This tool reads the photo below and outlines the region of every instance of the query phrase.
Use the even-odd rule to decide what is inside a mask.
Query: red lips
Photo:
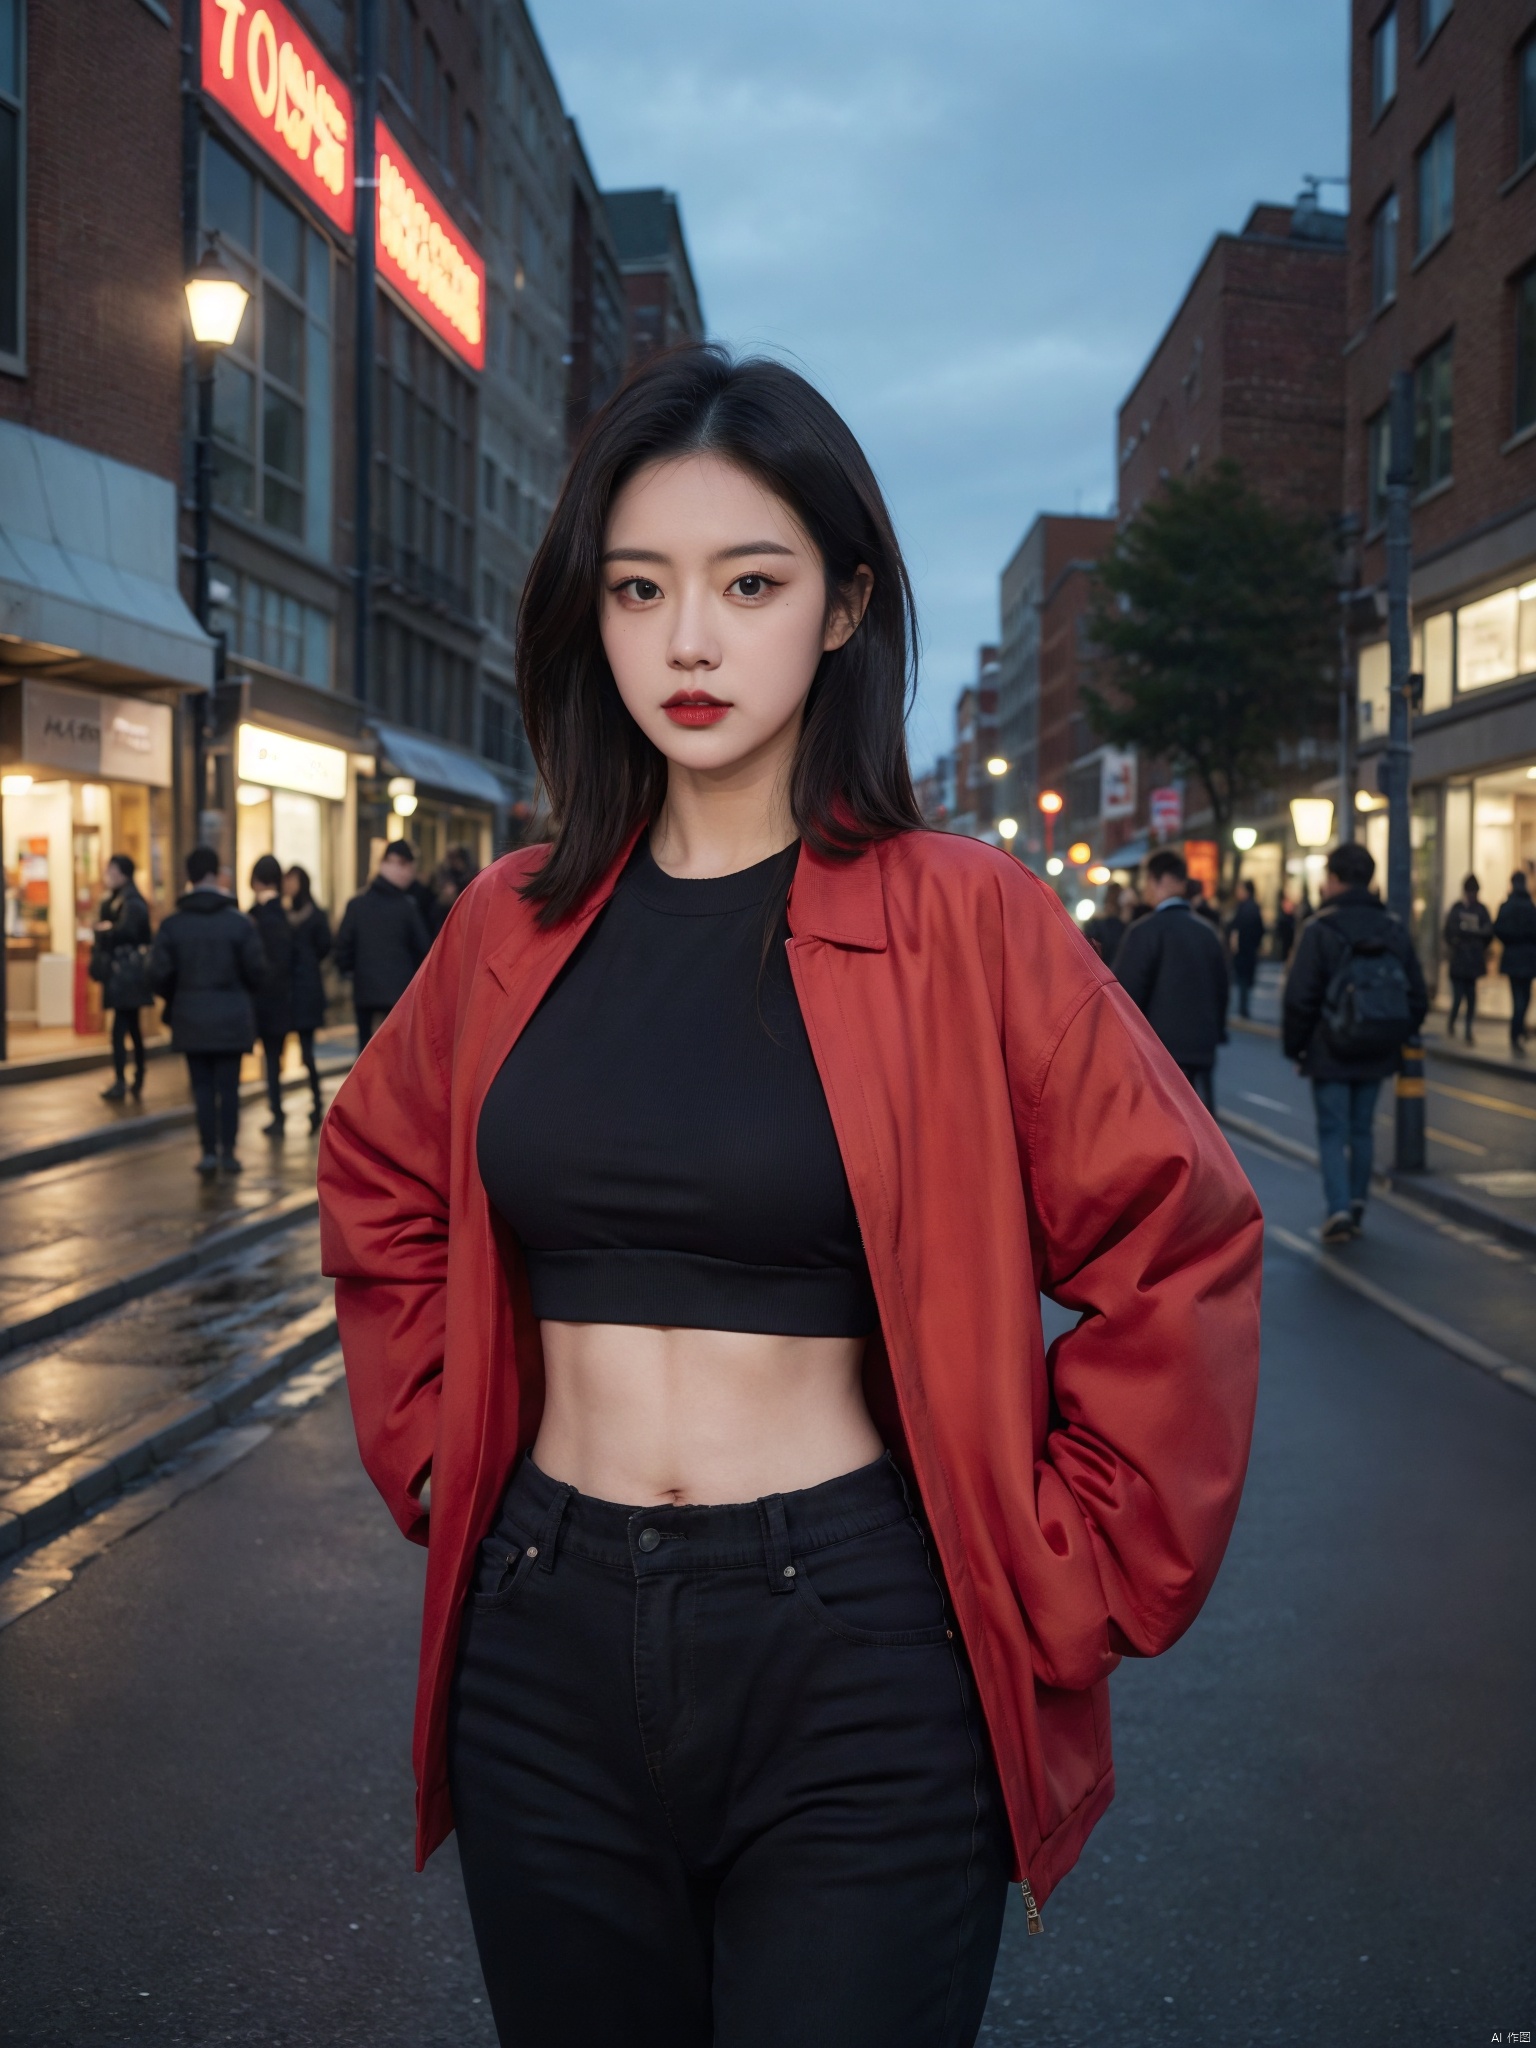
[[[715,698],[707,692],[693,691],[678,691],[661,706],[675,724],[690,727],[704,727],[719,722],[732,707],[729,703]]]

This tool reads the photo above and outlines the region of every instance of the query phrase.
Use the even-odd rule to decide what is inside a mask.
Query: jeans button
[[[648,1553],[655,1551],[658,1547],[662,1539],[659,1531],[653,1527],[646,1527],[639,1534],[636,1540],[638,1549],[643,1552]]]

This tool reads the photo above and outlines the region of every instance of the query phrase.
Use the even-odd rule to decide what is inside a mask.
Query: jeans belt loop
[[[545,1514],[537,1533],[535,1545],[538,1568],[546,1573],[553,1572],[558,1544],[569,1505],[575,1494],[575,1488],[561,1483]]]
[[[796,1569],[793,1563],[783,1497],[779,1494],[761,1498],[757,1504],[763,1532],[764,1547],[770,1591],[776,1594],[792,1593],[795,1587]]]

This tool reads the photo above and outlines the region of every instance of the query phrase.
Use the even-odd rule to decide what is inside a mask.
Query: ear
[[[874,578],[869,566],[860,564],[847,585],[842,588],[829,611],[824,631],[823,652],[837,651],[848,643],[861,622],[873,592]]]

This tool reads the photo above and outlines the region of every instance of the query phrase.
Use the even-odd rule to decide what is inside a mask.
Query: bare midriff
[[[795,1336],[547,1321],[541,1324],[546,1383],[545,1408],[532,1455],[541,1471],[591,1497],[634,1506],[737,1503],[814,1486],[879,1459],[884,1447],[864,1401],[861,1378],[864,1338]]]

